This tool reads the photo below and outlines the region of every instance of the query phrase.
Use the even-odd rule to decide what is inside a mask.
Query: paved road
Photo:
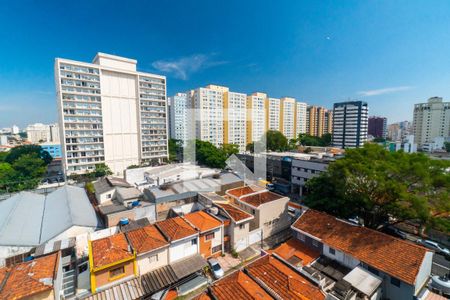
[[[433,257],[432,274],[442,276],[446,274],[450,274],[450,259],[446,259],[443,255],[437,254],[435,253]]]

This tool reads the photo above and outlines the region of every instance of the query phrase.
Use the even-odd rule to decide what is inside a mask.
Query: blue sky
[[[16,124],[22,127],[32,122],[52,122],[56,120],[56,107],[53,66],[55,56],[90,62],[98,51],[125,56],[137,59],[139,70],[167,75],[168,95],[211,83],[229,86],[234,91],[247,93],[263,91],[274,97],[291,96],[308,103],[332,107],[332,103],[349,99],[361,99],[369,102],[370,114],[387,116],[389,123],[406,119],[412,120],[413,104],[423,101],[432,96],[440,96],[450,100],[450,1],[224,1],[93,1],[7,1],[0,3],[0,127]]]

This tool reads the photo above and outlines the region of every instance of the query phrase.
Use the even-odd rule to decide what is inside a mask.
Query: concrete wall
[[[99,271],[95,273],[96,285],[97,290],[103,288],[105,288],[118,282],[119,282],[125,278],[134,276],[133,261],[129,261],[120,265],[116,265],[116,266]],[[115,279],[110,278],[110,276],[109,271],[119,267],[123,266],[125,271],[124,275],[116,278]]]
[[[428,280],[430,276],[432,265],[433,256],[433,252],[429,251],[428,251],[425,256],[423,261],[416,278],[415,291],[416,295]]]
[[[218,251],[214,252],[213,254],[212,249],[213,248],[217,246],[222,245],[222,227],[213,230],[205,233],[202,233],[199,238],[200,249],[200,253],[203,257],[207,258]],[[206,240],[206,236],[213,233],[214,233],[214,238],[209,240]]]
[[[187,238],[182,240],[176,241],[171,244],[169,248],[169,263],[172,263],[181,259],[183,259],[193,255],[199,253],[199,245],[198,236],[192,236],[194,237]],[[196,244],[192,244],[192,240],[196,240]]]
[[[352,269],[359,265],[360,261],[356,259],[351,256],[344,253],[338,250],[333,248],[331,248],[335,250],[335,252],[333,255],[330,251],[330,247],[324,243],[323,248],[323,255],[324,255],[332,259],[337,261],[343,265],[351,269]]]
[[[168,265],[169,262],[168,247],[166,247],[161,249],[142,254],[137,256],[137,262],[140,276],[141,275],[147,273],[163,266]],[[150,258],[154,256],[158,257],[157,258],[157,261],[150,262]]]
[[[110,188],[112,189],[103,193],[98,193],[96,192],[95,194],[98,204],[100,204],[100,205],[108,201],[110,201],[115,198],[116,191],[115,188]]]
[[[240,224],[244,227],[241,229],[239,224],[231,223],[229,229],[231,237],[231,245],[233,249],[236,249],[239,242],[244,240],[247,241],[247,239],[250,229],[250,222],[248,221]]]

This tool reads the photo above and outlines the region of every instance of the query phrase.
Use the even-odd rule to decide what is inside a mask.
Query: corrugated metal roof
[[[22,192],[10,198],[0,202],[0,245],[9,246],[37,246],[48,241],[73,226],[97,228],[98,224],[97,218],[94,210],[83,188],[66,185],[46,195],[27,192]]]
[[[117,285],[100,292],[94,294],[83,299],[90,300],[135,300],[140,298],[144,296],[145,294],[144,290],[138,278],[135,278]]]
[[[179,280],[175,273],[169,264],[168,265],[148,273],[141,276],[141,281],[142,287],[146,295],[150,295],[154,293],[171,285]]]
[[[62,250],[73,247],[75,246],[76,240],[74,237],[71,238],[58,241],[52,241],[45,244],[43,244],[36,248],[34,255],[37,256],[35,257],[40,256],[57,251]]]

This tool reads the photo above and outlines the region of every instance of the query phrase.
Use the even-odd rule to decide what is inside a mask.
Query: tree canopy
[[[14,147],[9,151],[7,157],[6,155],[5,161],[11,164],[14,163],[15,160],[19,159],[22,155],[29,154],[34,154],[44,161],[44,162],[47,166],[53,159],[48,152],[44,150],[41,146],[37,145],[24,145],[22,146]]]
[[[178,156],[182,149],[182,141],[174,139],[169,139],[169,144],[168,142],[169,150],[169,161],[172,161],[170,162],[177,160]]]
[[[317,146],[326,147],[331,145],[332,139],[332,135],[328,133],[324,133],[321,137],[316,136],[312,136],[308,134],[299,134],[298,139],[299,143],[304,146]]]
[[[392,152],[387,151],[377,144],[365,144],[363,148],[346,150],[346,156],[331,163],[327,171],[312,179],[307,182],[308,194],[304,202],[309,207],[325,211],[339,217],[345,218],[357,216],[363,220],[365,226],[373,228],[379,228],[391,223],[413,220],[424,226],[430,226],[445,232],[450,232],[450,222],[449,218],[450,204],[450,174],[448,170],[450,162],[442,160],[434,160],[421,153],[408,154],[402,151]]]
[[[233,144],[225,144],[221,147],[217,148],[212,143],[205,141],[196,140],[196,159],[200,164],[205,165],[212,168],[225,168],[226,164],[226,160],[233,154],[238,154],[239,150],[238,146]]]

